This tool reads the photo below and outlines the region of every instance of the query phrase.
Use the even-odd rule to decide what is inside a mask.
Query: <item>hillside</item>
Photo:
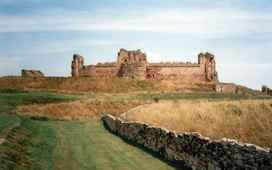
[[[142,80],[130,79],[114,77],[113,78],[83,77],[74,78],[70,77],[49,77],[31,78],[27,78],[13,76],[8,77],[0,77],[0,89],[13,88],[19,89],[38,90],[64,91],[65,92],[69,91],[76,92],[85,92],[120,93],[140,91],[181,91],[212,91],[215,87],[214,83],[199,82],[183,81],[179,80],[173,81],[162,80],[158,81],[146,80]]]

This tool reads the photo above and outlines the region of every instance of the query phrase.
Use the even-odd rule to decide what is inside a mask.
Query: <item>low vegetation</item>
[[[31,78],[27,78],[12,76],[7,77],[1,77],[0,80],[1,88],[8,88],[12,87],[18,89],[40,89],[53,91],[76,92],[88,92],[119,93],[141,91],[211,91],[215,88],[214,83],[200,82],[194,82],[186,80],[163,80],[159,81],[145,80],[127,79],[115,77],[110,78],[88,77],[51,77]]]
[[[158,82],[133,80],[116,78],[111,79],[107,78],[98,79],[85,77],[77,78],[32,78],[6,77],[0,79],[0,169],[123,169],[174,169],[172,167],[145,152],[127,144],[118,138],[108,133],[97,119],[102,115],[108,113],[118,116],[122,115],[127,119],[145,122],[177,131],[199,132],[204,135],[214,138],[228,137],[237,139],[241,141],[257,144],[261,146],[272,147],[272,118],[272,99],[268,97],[242,94],[238,95],[230,94],[220,94],[212,92],[213,84],[194,84],[190,83],[178,85],[163,81]]]
[[[10,112],[10,111],[15,109],[17,105],[18,107],[19,105],[38,104],[42,104],[69,101],[75,100],[79,98],[78,96],[68,95],[61,95],[56,93],[52,93],[44,91],[32,91],[32,92],[20,90],[12,89],[3,89],[1,90],[0,91],[0,113],[3,112]]]
[[[22,106],[18,107],[16,111],[20,114],[35,117],[48,117],[52,119],[78,120],[87,120],[100,118],[102,114],[109,113],[113,115],[118,116],[122,113],[142,104],[143,104],[143,102],[135,101],[128,102],[124,101],[101,101],[97,100],[93,101],[92,100],[90,101],[77,101],[68,103],[48,104],[38,104]]]
[[[9,89],[2,89],[0,92],[0,169],[6,170],[7,169],[35,169],[36,164],[42,163],[44,165],[37,165],[38,169],[49,169],[44,167],[51,166],[49,156],[45,158],[46,155],[51,155],[54,147],[54,140],[52,140],[54,135],[54,131],[49,127],[42,127],[42,125],[33,121],[33,120],[15,115],[14,111],[17,106],[22,105],[37,103],[44,103],[61,102],[74,100],[78,97],[68,95],[70,96],[61,95],[53,93],[45,92],[31,92],[19,90]]]
[[[123,92],[145,90],[150,90],[154,88],[152,82],[127,79],[117,78],[119,77],[113,78],[105,78],[83,77],[76,78],[68,77],[53,77],[33,78],[11,77],[2,77],[0,80],[1,88],[8,88],[12,87],[18,89],[32,89],[55,90],[61,91],[88,92],[90,91],[95,92]]]
[[[47,118],[27,117],[14,114],[14,109],[22,105],[27,106],[37,105],[41,106],[43,105],[60,104],[66,107],[65,103],[68,102],[73,104],[80,101],[71,101],[79,98],[79,97],[46,92],[35,92],[7,89],[0,91],[0,106],[1,110],[0,115],[0,169],[3,170],[45,170],[54,169],[58,170],[75,169],[118,169],[122,170],[129,169],[134,170],[141,169],[145,170],[160,169],[168,170],[176,169],[171,166],[140,149],[138,149],[124,142],[116,136],[112,135],[105,130],[100,122],[96,120],[82,121],[55,121]],[[99,107],[104,108],[110,107],[111,104],[103,105],[101,103],[96,103]],[[112,106],[112,109],[118,110],[118,107]],[[126,103],[121,104],[126,107]],[[74,107],[68,107],[69,110]]]
[[[160,101],[156,103],[144,105],[132,110],[124,114],[124,119],[140,121],[167,128],[171,130],[182,132],[198,132],[205,136],[208,136],[216,139],[225,137],[237,139],[243,142],[258,144],[258,145],[266,147],[272,147],[272,99],[268,100],[254,100],[224,101],[216,101],[198,100],[190,101],[186,100],[168,101]]]

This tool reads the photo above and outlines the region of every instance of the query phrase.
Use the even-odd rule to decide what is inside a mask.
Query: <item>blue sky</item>
[[[208,51],[215,54],[217,62],[217,68],[220,80],[226,82],[233,82],[255,88],[259,88],[264,84],[272,87],[272,80],[269,76],[272,71],[272,57],[270,53],[272,46],[272,3],[268,0],[223,0],[219,1],[211,0],[137,0],[133,1],[121,0],[79,0],[0,0],[0,76],[7,75],[19,75],[21,69],[41,69],[46,75],[58,76],[68,76],[70,72],[70,64],[73,53],[79,53],[86,57],[86,64],[94,64],[98,62],[115,61],[118,48],[141,49],[146,52],[150,61],[191,61],[196,62],[198,53]]]

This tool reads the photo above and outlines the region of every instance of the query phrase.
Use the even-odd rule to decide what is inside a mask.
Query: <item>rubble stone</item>
[[[22,77],[44,77],[44,74],[39,70],[22,70],[21,73]]]

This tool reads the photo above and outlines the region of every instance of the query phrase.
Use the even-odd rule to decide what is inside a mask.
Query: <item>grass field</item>
[[[153,84],[151,82],[135,80],[118,78],[106,78],[84,77],[77,78],[65,77],[53,77],[33,78],[11,77],[0,77],[0,82],[1,86],[0,88],[8,88],[12,87],[18,89],[34,89],[53,90],[69,92],[69,91],[78,92],[90,92],[88,91],[97,92],[126,92],[133,91],[150,90],[154,88]]]
[[[0,106],[1,110],[0,117],[0,169],[7,170],[13,169],[40,170],[45,170],[54,169],[58,170],[98,169],[104,170],[114,169],[118,170],[159,169],[166,170],[175,168],[144,151],[126,143],[117,137],[107,132],[102,125],[100,121],[95,120],[91,120],[83,122],[77,121],[54,121],[49,119],[39,118],[32,118],[19,116],[12,113],[16,106],[33,103],[36,104],[56,102],[68,102],[75,99],[75,96],[65,96],[57,94],[45,92],[35,92],[15,91],[11,92],[3,91],[0,94]]]
[[[244,100],[214,100],[210,101],[201,99],[203,100],[192,100],[160,101],[156,103],[143,105],[127,112],[124,116],[125,119],[139,121],[149,123],[158,126],[168,128],[168,129],[180,132],[198,132],[205,136],[208,136],[217,139],[225,137],[230,138],[238,139],[239,141],[256,144],[266,147],[272,147],[272,99],[262,100],[258,99]]]
[[[243,141],[271,147],[271,113],[271,98],[263,96],[220,94],[209,92],[187,92],[157,91],[147,82],[141,82],[117,79],[112,81],[117,81],[115,90],[111,90],[110,86],[100,87],[95,87],[95,83],[88,85],[94,79],[87,79],[83,87],[77,87],[77,82],[73,85],[74,90],[64,83],[76,80],[67,78],[56,80],[52,79],[38,80],[33,84],[27,80],[14,78],[7,82],[18,81],[15,86],[23,85],[17,89],[10,89],[0,88],[0,170],[19,169],[35,170],[98,169],[134,170],[143,169],[177,169],[172,164],[170,165],[147,152],[129,144],[105,130],[99,119],[103,114],[108,113],[118,116],[127,111],[127,119],[138,120],[180,131],[196,131],[215,138],[227,137],[236,138]],[[109,83],[107,79],[101,79],[98,84]],[[39,84],[40,80],[49,83],[45,88],[43,83]],[[59,91],[64,85],[68,88]],[[134,85],[123,91],[129,85]],[[81,92],[76,88],[83,88]],[[22,87],[27,84],[27,88]]]
[[[40,117],[47,117],[55,119],[76,120],[83,120],[96,118],[100,118],[104,113],[108,113],[117,116],[131,109],[140,105],[147,104],[156,103],[162,101],[173,101],[186,100],[193,101],[197,100],[220,101],[235,101],[247,99],[255,100],[256,99],[269,99],[269,97],[261,96],[250,96],[244,95],[228,94],[196,92],[183,93],[179,92],[165,92],[161,93],[155,92],[139,92],[135,93],[96,93],[86,94],[81,96],[82,100],[71,102],[58,103],[40,104],[25,105],[17,107],[17,113],[24,115]]]

